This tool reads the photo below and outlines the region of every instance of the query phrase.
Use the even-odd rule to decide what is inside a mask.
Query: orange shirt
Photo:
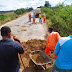
[[[43,16],[44,19],[45,17],[45,15],[41,15]]]
[[[30,17],[28,18],[31,18],[31,14],[27,15]]]
[[[50,50],[52,50],[50,49],[54,50],[57,43],[60,38],[60,36],[58,32],[53,32],[49,34],[47,38],[47,45]]]

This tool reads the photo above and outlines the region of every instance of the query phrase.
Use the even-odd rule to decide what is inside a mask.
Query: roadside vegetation
[[[0,14],[0,25],[4,24],[5,23],[15,19],[19,17],[27,12],[31,11],[32,10],[34,9],[32,8],[26,9],[22,8],[21,9],[17,9],[17,10],[11,12],[1,13]]]
[[[47,23],[48,27],[53,27],[55,31],[59,32],[61,36],[67,36],[72,34],[72,6],[65,6],[62,4],[60,4],[55,7],[42,7],[41,9],[43,14],[44,12],[46,15]]]

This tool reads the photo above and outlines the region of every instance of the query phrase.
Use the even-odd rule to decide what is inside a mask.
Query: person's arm
[[[24,49],[20,40],[15,36],[13,36],[13,39],[18,42],[20,42],[16,44],[18,45],[15,45],[15,47],[19,53],[19,54],[23,54],[24,53]]]
[[[49,43],[49,36],[48,34],[47,41],[47,46]]]
[[[60,47],[59,40],[56,46],[55,51],[54,51],[57,56],[60,50]]]
[[[45,51],[45,52],[48,56],[48,49],[49,39],[49,35],[47,38],[47,45]]]
[[[22,44],[18,37],[14,36],[13,35],[13,39],[16,41],[18,41],[22,46]]]

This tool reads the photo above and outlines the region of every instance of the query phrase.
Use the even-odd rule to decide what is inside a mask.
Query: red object
[[[47,45],[46,47],[45,52],[48,56],[49,54],[49,52],[53,49],[49,49]],[[57,58],[57,55],[55,53],[55,58]],[[54,53],[54,50],[53,51]]]
[[[41,15],[43,16],[43,22],[45,23],[46,22],[46,18],[45,15]]]
[[[35,23],[35,18],[33,18],[33,23]]]
[[[31,14],[27,15],[30,17],[28,18],[31,18]]]
[[[46,22],[46,18],[45,17],[43,22],[45,23]]]
[[[53,32],[49,34],[47,38],[47,44],[45,52],[48,56],[49,55],[49,51],[53,50],[54,51],[57,43],[60,38],[60,36],[58,32]],[[56,54],[55,56],[57,57]]]

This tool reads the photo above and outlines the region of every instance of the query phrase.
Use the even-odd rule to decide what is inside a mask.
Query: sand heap
[[[21,69],[23,69],[23,64],[24,64],[25,68],[22,72],[42,72],[42,71],[44,72],[51,72],[51,69],[55,60],[54,54],[52,52],[50,52],[50,58],[52,59],[52,63],[51,64],[47,64],[46,67],[48,69],[46,71],[43,71],[43,69],[40,66],[37,66],[33,63],[29,56],[30,53],[31,53],[31,51],[34,51],[34,50],[41,50],[41,51],[45,51],[46,45],[48,44],[46,42],[45,40],[32,39],[32,40],[28,40],[27,42],[23,42],[22,44],[23,44],[23,46],[25,48],[25,51],[23,55],[21,55],[21,57],[23,62],[23,64],[21,64]],[[21,60],[21,59],[20,60]],[[22,62],[21,62],[22,63]]]

